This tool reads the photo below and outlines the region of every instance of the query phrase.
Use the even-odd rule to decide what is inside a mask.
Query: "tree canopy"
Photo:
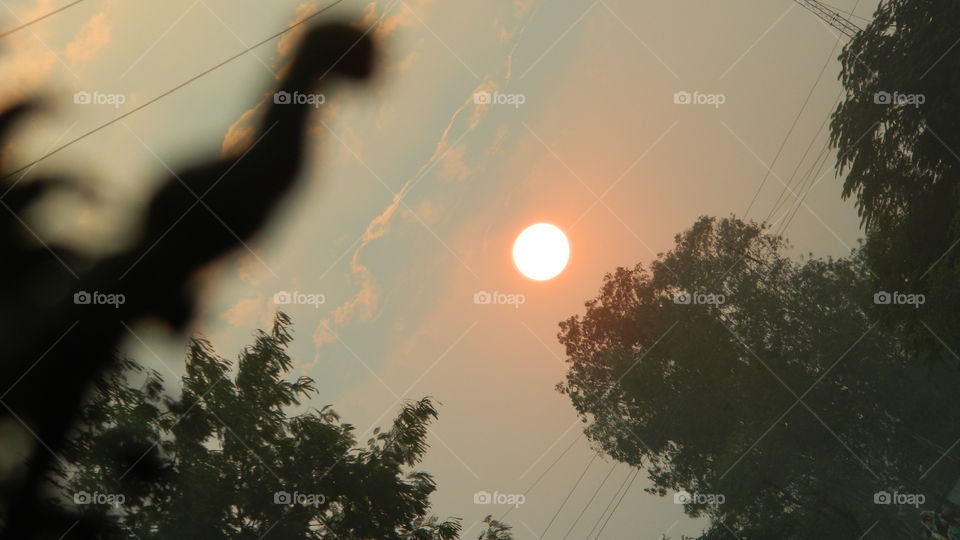
[[[873,288],[862,250],[841,259],[795,261],[784,254],[785,242],[756,225],[733,219],[702,218],[676,238],[676,247],[645,267],[621,268],[606,276],[598,297],[586,303],[586,313],[561,322],[559,338],[566,349],[570,370],[559,389],[568,395],[586,423],[587,436],[611,457],[647,471],[655,493],[679,492],[688,514],[709,516],[715,527],[704,538],[732,538],[734,534],[754,538],[856,538],[873,527],[870,538],[914,538],[919,529],[919,508],[904,504],[875,504],[881,493],[922,494],[929,506],[939,501],[960,472],[953,445],[960,408],[954,398],[960,375],[943,364],[922,369],[904,357],[901,345],[869,318]]]
[[[460,519],[441,520],[429,514],[429,496],[437,489],[431,474],[414,469],[427,451],[427,428],[438,412],[429,397],[404,405],[388,430],[376,429],[366,444],[358,446],[355,427],[346,423],[329,407],[294,415],[289,410],[317,393],[310,378],[285,379],[293,363],[286,349],[292,338],[290,318],[280,312],[269,332],[258,331],[254,343],[242,351],[236,364],[217,355],[208,341],[195,337],[190,343],[180,397],[166,397],[160,375],[126,359],[102,379],[81,412],[81,427],[73,436],[54,481],[80,510],[110,523],[115,538],[304,538],[443,540],[459,538]],[[509,540],[509,527],[489,519],[483,540]]]
[[[953,353],[959,351],[960,338],[954,330],[960,322],[960,289],[955,278],[960,267],[960,104],[956,97],[960,92],[960,50],[956,43],[960,4],[951,0],[883,0],[869,25],[848,44],[841,56],[844,97],[833,116],[831,142],[838,152],[837,169],[845,177],[842,194],[855,200],[866,234],[866,261],[880,291],[925,295],[925,303],[914,309],[876,309],[876,317],[906,332],[909,349],[927,359],[959,361]]]

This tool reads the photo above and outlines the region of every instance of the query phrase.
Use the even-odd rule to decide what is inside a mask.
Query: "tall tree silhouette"
[[[303,104],[276,102],[270,105],[253,141],[243,152],[187,169],[166,180],[151,201],[140,237],[125,251],[95,260],[66,246],[40,246],[19,214],[58,187],[76,185],[62,178],[45,177],[27,182],[12,178],[1,201],[9,212],[1,212],[0,235],[5,262],[0,274],[9,293],[0,298],[0,312],[4,317],[4,339],[0,340],[0,404],[0,423],[8,434],[0,443],[0,454],[13,461],[1,472],[3,538],[59,538],[68,529],[74,538],[95,537],[99,525],[57,512],[43,497],[44,482],[65,441],[82,399],[93,381],[112,363],[116,347],[131,326],[146,318],[162,321],[180,332],[194,314],[194,282],[197,270],[255,236],[286,193],[293,189],[303,162],[306,120],[313,107]],[[372,73],[375,53],[370,37],[347,24],[329,24],[308,30],[277,90],[306,93],[328,86],[332,78],[364,79]],[[37,106],[26,102],[0,113],[0,140],[8,142],[13,125]],[[125,301],[118,306],[84,303],[90,293],[123,295]],[[137,464],[135,473],[150,477],[149,459]]]
[[[585,423],[588,437],[615,459],[646,470],[657,495],[684,491],[692,495],[679,500],[690,515],[710,517],[715,526],[704,538],[850,539],[869,533],[870,538],[915,538],[920,530],[920,509],[937,507],[960,473],[960,453],[953,447],[960,406],[954,398],[960,374],[943,363],[924,369],[904,356],[898,339],[882,331],[869,316],[874,286],[860,251],[844,259],[795,261],[784,255],[785,242],[758,226],[733,219],[702,218],[676,239],[676,247],[645,268],[620,268],[605,277],[599,297],[586,303],[586,313],[561,322],[559,339],[566,349],[570,369],[560,390],[569,396]],[[924,496],[923,504],[887,504],[883,492]]]
[[[956,45],[960,4],[951,0],[883,0],[869,25],[850,42],[841,55],[842,69],[841,78],[846,94],[832,118],[832,142],[838,151],[838,171],[846,173],[842,195],[855,198],[867,239],[865,250],[869,268],[875,276],[877,292],[925,295],[925,302],[918,306],[881,303],[874,311],[874,316],[905,333],[909,350],[924,360],[960,362],[954,354],[960,352],[960,287],[956,278],[960,265],[960,103],[956,100],[960,89],[960,49]]]

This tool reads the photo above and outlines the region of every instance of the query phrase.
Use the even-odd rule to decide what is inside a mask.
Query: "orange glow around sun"
[[[513,247],[513,258],[516,266],[523,275],[533,280],[542,281],[554,278],[564,270],[569,260],[570,248],[566,235],[556,226],[546,223],[538,223],[528,227],[518,235]]]

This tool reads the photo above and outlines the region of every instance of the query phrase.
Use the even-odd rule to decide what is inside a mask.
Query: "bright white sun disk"
[[[566,235],[556,226],[546,223],[537,223],[526,228],[517,238],[513,247],[513,256],[515,264],[521,273],[531,279],[540,281],[552,279],[561,273],[569,262],[570,248]]]

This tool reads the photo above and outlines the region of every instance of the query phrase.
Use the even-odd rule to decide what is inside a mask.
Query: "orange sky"
[[[313,127],[316,153],[305,188],[290,200],[262,240],[211,270],[195,330],[209,336],[222,355],[233,356],[273,314],[276,291],[296,291],[325,295],[322,306],[288,306],[296,326],[296,370],[317,379],[322,393],[312,407],[332,402],[346,420],[361,429],[387,423],[400,398],[436,397],[442,404],[423,468],[435,474],[440,488],[434,499],[437,514],[464,517],[466,527],[507,509],[473,504],[475,491],[522,492],[580,434],[573,408],[553,388],[564,376],[563,351],[556,340],[557,325],[596,294],[604,272],[650,260],[700,215],[743,214],[837,36],[792,1],[700,3],[612,0],[547,3],[537,0],[459,4],[423,0],[346,2],[333,13],[375,24],[387,53],[375,88],[344,89],[331,96]],[[13,152],[23,162],[139,104],[323,5],[311,2],[232,0],[174,0],[150,6],[117,0],[90,0],[5,40],[6,98],[43,90],[55,104],[52,114],[32,124]],[[96,183],[122,210],[60,215],[54,226],[40,228],[49,239],[79,230],[108,242],[123,242],[110,226],[130,217],[157,177],[198,155],[230,148],[248,126],[292,43],[270,44],[52,158],[43,166],[71,171]],[[859,236],[855,210],[839,200],[840,183],[829,173],[811,191],[787,233],[799,252],[845,255]],[[610,538],[694,535],[704,524],[690,520],[672,500],[643,493],[641,476],[604,532]],[[812,138],[814,155],[825,145],[825,133],[813,138],[839,91],[834,59],[749,217],[764,219]],[[525,226],[544,220],[567,230],[571,244],[570,266],[554,281],[534,282],[519,275],[509,259],[514,238]],[[582,438],[507,520],[521,538],[538,538],[592,453]],[[144,344],[132,340],[129,352],[173,375],[182,371],[183,342],[143,328]],[[597,459],[548,536],[565,532],[613,463]],[[618,465],[571,536],[585,535],[628,471]],[[9,2],[8,26],[57,8],[53,0]],[[122,107],[75,105],[71,95],[79,91],[124,94]],[[477,290],[524,295],[520,308],[473,304]],[[674,104],[675,92],[723,94],[722,106]],[[523,96],[523,105],[474,103],[477,91]],[[856,14],[868,17],[875,3],[861,3]]]

